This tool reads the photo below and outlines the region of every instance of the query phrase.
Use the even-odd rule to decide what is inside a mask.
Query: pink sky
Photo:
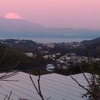
[[[6,14],[6,13],[13,12],[30,21],[41,24],[47,27],[58,27],[75,28],[87,28],[96,29],[100,29],[100,0],[0,0],[0,16],[2,16]]]

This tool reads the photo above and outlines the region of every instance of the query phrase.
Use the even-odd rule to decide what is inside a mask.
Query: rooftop
[[[82,93],[83,95],[86,91],[77,85],[77,83],[73,80],[72,80],[71,76],[65,76],[53,73],[52,74],[42,75],[41,77],[41,81],[40,79],[42,93],[45,99],[49,98],[49,100],[86,100],[86,98],[82,98]],[[11,96],[9,100],[18,100],[22,98],[25,100],[41,100],[41,99],[37,93],[29,77],[29,74],[22,72],[18,72],[17,74],[13,76],[6,79],[6,80],[10,80],[9,81],[5,81],[1,80],[0,83],[0,100],[4,100],[5,96],[9,95],[11,90],[12,92]],[[85,86],[87,86],[87,83],[82,74],[76,74],[78,75],[73,75],[74,78],[78,81]],[[37,86],[37,82],[38,76],[36,76],[32,75],[33,80]],[[89,76],[89,74],[87,73],[85,73],[88,78]],[[1,73],[0,76],[4,75],[4,73]],[[8,100],[7,98],[6,100]],[[11,81],[12,80],[14,81]]]

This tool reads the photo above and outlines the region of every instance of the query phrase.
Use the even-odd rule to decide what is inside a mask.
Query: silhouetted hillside
[[[24,53],[12,48],[6,46],[2,44],[0,44],[0,72],[5,71],[9,71],[16,70],[25,71],[31,69],[33,67],[32,63],[32,59],[28,58]]]
[[[87,53],[88,55],[93,56],[100,57],[100,38],[96,38],[96,39],[86,41],[82,41],[81,44],[81,46],[85,48],[84,49]]]
[[[37,49],[41,44],[35,42],[31,40],[25,40],[11,39],[2,39],[1,41],[0,39],[0,43],[8,47],[15,48],[18,50],[25,52],[30,52],[28,51],[33,52],[34,52],[34,49],[36,52]]]
[[[85,40],[81,42],[81,44],[87,46],[95,44],[99,44],[100,42],[100,37],[92,40]]]

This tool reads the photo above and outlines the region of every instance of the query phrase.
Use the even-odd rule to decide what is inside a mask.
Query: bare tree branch
[[[79,62],[77,58],[77,62],[82,72],[82,73],[88,84],[90,87],[90,83],[83,70],[80,63]]]
[[[12,94],[12,90],[11,89],[9,96],[8,95],[8,100],[10,100],[10,98]]]
[[[7,51],[6,51],[3,56],[1,60],[0,59],[0,63],[4,60],[6,55],[7,55]]]
[[[5,100],[7,100],[5,99],[9,96],[7,94],[4,99]]]
[[[17,72],[19,71],[14,71],[11,73],[5,73],[4,75],[0,76],[0,81],[5,81],[3,80],[13,76],[19,73]],[[4,80],[6,81],[8,80]],[[17,81],[17,80],[16,79],[16,81]]]
[[[43,96],[41,91],[40,80],[41,75],[39,73],[38,82],[38,87],[36,87],[36,86],[30,74],[30,77],[31,81],[36,90],[38,94],[41,98],[43,100],[45,100]]]
[[[71,76],[72,79],[81,87],[87,91],[91,94],[93,94],[93,95],[98,97],[99,99],[100,97],[99,95],[92,92],[87,88],[80,84],[76,79]]]
[[[37,92],[39,94],[38,90],[30,74],[29,73],[31,81]]]

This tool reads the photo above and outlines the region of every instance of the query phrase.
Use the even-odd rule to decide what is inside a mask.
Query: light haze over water
[[[38,43],[55,43],[68,42],[80,42],[84,40],[91,40],[95,38],[21,38],[23,37],[19,38],[14,38],[16,37],[12,38],[0,38],[1,39],[16,39],[23,40],[21,39],[27,40],[31,40]]]

